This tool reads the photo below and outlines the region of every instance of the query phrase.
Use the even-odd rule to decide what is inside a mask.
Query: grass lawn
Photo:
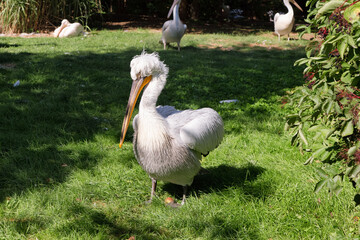
[[[183,39],[181,53],[171,46],[166,52],[158,42],[162,33],[142,29],[136,31],[98,31],[89,36],[69,39],[0,37],[0,239],[127,239],[133,237],[140,239],[352,239],[359,234],[359,212],[352,200],[354,193],[351,186],[347,185],[339,196],[330,197],[325,191],[315,194],[313,188],[318,179],[314,166],[302,165],[308,156],[302,156],[297,148],[290,146],[290,136],[283,132],[284,117],[290,110],[280,102],[288,90],[303,83],[302,68],[293,66],[294,61],[304,56],[306,40],[277,43],[277,38],[269,33],[247,34],[186,34]],[[150,196],[151,181],[136,161],[132,149],[132,127],[130,127],[123,148],[118,148],[122,121],[131,85],[129,64],[133,56],[140,54],[144,48],[149,52],[157,51],[170,69],[167,85],[158,100],[159,105],[172,105],[179,109],[211,107],[218,111],[224,120],[226,134],[221,145],[202,160],[202,164],[210,173],[195,178],[185,205],[177,209],[165,206],[164,200],[170,196],[180,201],[183,188],[167,183],[159,182],[156,199],[149,206],[144,203]],[[228,99],[238,99],[236,103],[218,103]],[[18,80],[21,85],[13,87]]]

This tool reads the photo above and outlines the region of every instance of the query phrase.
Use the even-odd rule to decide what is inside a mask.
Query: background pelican
[[[75,23],[71,24],[67,19],[63,19],[65,20],[62,20],[61,26],[54,30],[54,37],[61,37],[59,38],[66,37],[71,37],[78,36],[84,33],[84,29],[82,25],[79,23]]]
[[[274,24],[275,32],[278,36],[278,40],[280,41],[280,36],[284,35],[288,35],[288,42],[289,40],[289,35],[293,28],[294,22],[295,21],[293,9],[289,2],[293,3],[296,7],[302,11],[303,11],[301,7],[297,4],[295,0],[283,0],[284,5],[285,5],[288,10],[289,11],[285,14],[276,13],[274,19]]]
[[[164,46],[164,50],[166,49],[166,45],[167,43],[176,42],[178,47],[178,51],[180,51],[180,43],[181,39],[183,36],[187,27],[185,23],[184,25],[180,19],[179,12],[179,8],[181,1],[182,0],[174,0],[174,1],[171,8],[170,9],[167,17],[169,18],[172,12],[173,14],[173,20],[169,20],[165,22],[162,28],[162,35],[161,42],[162,42]]]
[[[142,89],[144,88],[143,94],[140,102],[138,115],[136,115],[133,121],[134,134],[133,145],[135,157],[144,170],[148,173],[152,180],[152,185],[151,196],[149,202],[151,202],[156,189],[157,180],[161,180],[184,186],[184,191],[182,205],[185,202],[187,186],[191,185],[194,177],[200,170],[200,162],[202,155],[206,155],[220,144],[224,134],[223,121],[217,112],[210,108],[204,108],[196,110],[191,110],[179,111],[170,106],[156,106],[157,99],[165,85],[168,72],[168,68],[163,62],[159,60],[157,53],[149,54],[143,52],[140,56],[135,56],[131,62],[131,77],[133,80],[129,99],[122,127],[120,142],[119,146],[122,146],[135,104]]]

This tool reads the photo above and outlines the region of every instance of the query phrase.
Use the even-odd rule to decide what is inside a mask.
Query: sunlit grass
[[[290,146],[289,136],[283,132],[284,116],[290,110],[282,106],[281,100],[286,91],[303,83],[302,69],[293,66],[294,61],[304,55],[305,40],[278,43],[276,37],[266,34],[257,35],[187,34],[183,39],[181,53],[171,46],[166,52],[158,42],[161,34],[142,29],[138,32],[112,31],[99,31],[88,37],[68,39],[40,38],[0,38],[0,65],[10,67],[0,69],[0,212],[0,239],[127,239],[132,236],[141,239],[325,239],[351,238],[359,234],[358,219],[359,214],[352,201],[352,188],[348,185],[339,196],[329,197],[327,193],[314,194],[313,189],[318,177],[312,167],[302,165],[307,156],[302,156],[295,147]],[[150,193],[150,181],[135,159],[132,150],[131,128],[122,149],[118,148],[121,124],[131,84],[129,63],[134,55],[140,54],[144,48],[149,52],[157,51],[170,69],[167,85],[157,103],[175,105],[178,109],[208,107],[216,109],[224,119],[226,135],[221,145],[201,161],[210,174],[196,177],[185,205],[178,210],[165,206],[164,199],[170,196],[179,199],[182,187],[160,182],[157,197],[151,205],[144,204]],[[237,98],[237,103],[222,104],[218,101]],[[21,84],[16,88],[12,85],[19,80]]]

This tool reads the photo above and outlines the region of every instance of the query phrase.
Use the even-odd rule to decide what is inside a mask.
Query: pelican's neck
[[[144,90],[140,103],[138,117],[139,115],[138,126],[138,143],[140,148],[153,150],[162,148],[167,141],[167,136],[169,136],[167,123],[165,119],[157,112],[156,107],[156,103],[159,95],[165,84],[166,80],[166,75],[162,75],[164,76],[154,77]]]
[[[153,76],[153,78],[150,82],[145,88],[142,95],[139,107],[139,114],[140,116],[144,114],[148,115],[149,114],[157,115],[156,106],[157,100],[161,92],[165,85],[166,81],[166,75],[159,75],[157,76]]]
[[[290,3],[289,4],[289,0],[284,0],[284,2],[283,0],[284,4],[288,10],[288,13],[286,13],[290,15],[293,16],[294,12],[293,13],[293,9]]]
[[[181,21],[179,15],[179,4],[180,3],[176,4],[173,10],[173,19],[175,22],[179,22]]]

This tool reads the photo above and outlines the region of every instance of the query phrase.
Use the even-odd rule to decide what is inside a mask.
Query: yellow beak
[[[132,114],[138,98],[143,88],[151,81],[152,77],[151,75],[147,77],[139,77],[135,80],[133,81],[127,106],[126,111],[123,122],[121,134],[119,147],[121,148],[124,141],[127,130],[132,116]]]

